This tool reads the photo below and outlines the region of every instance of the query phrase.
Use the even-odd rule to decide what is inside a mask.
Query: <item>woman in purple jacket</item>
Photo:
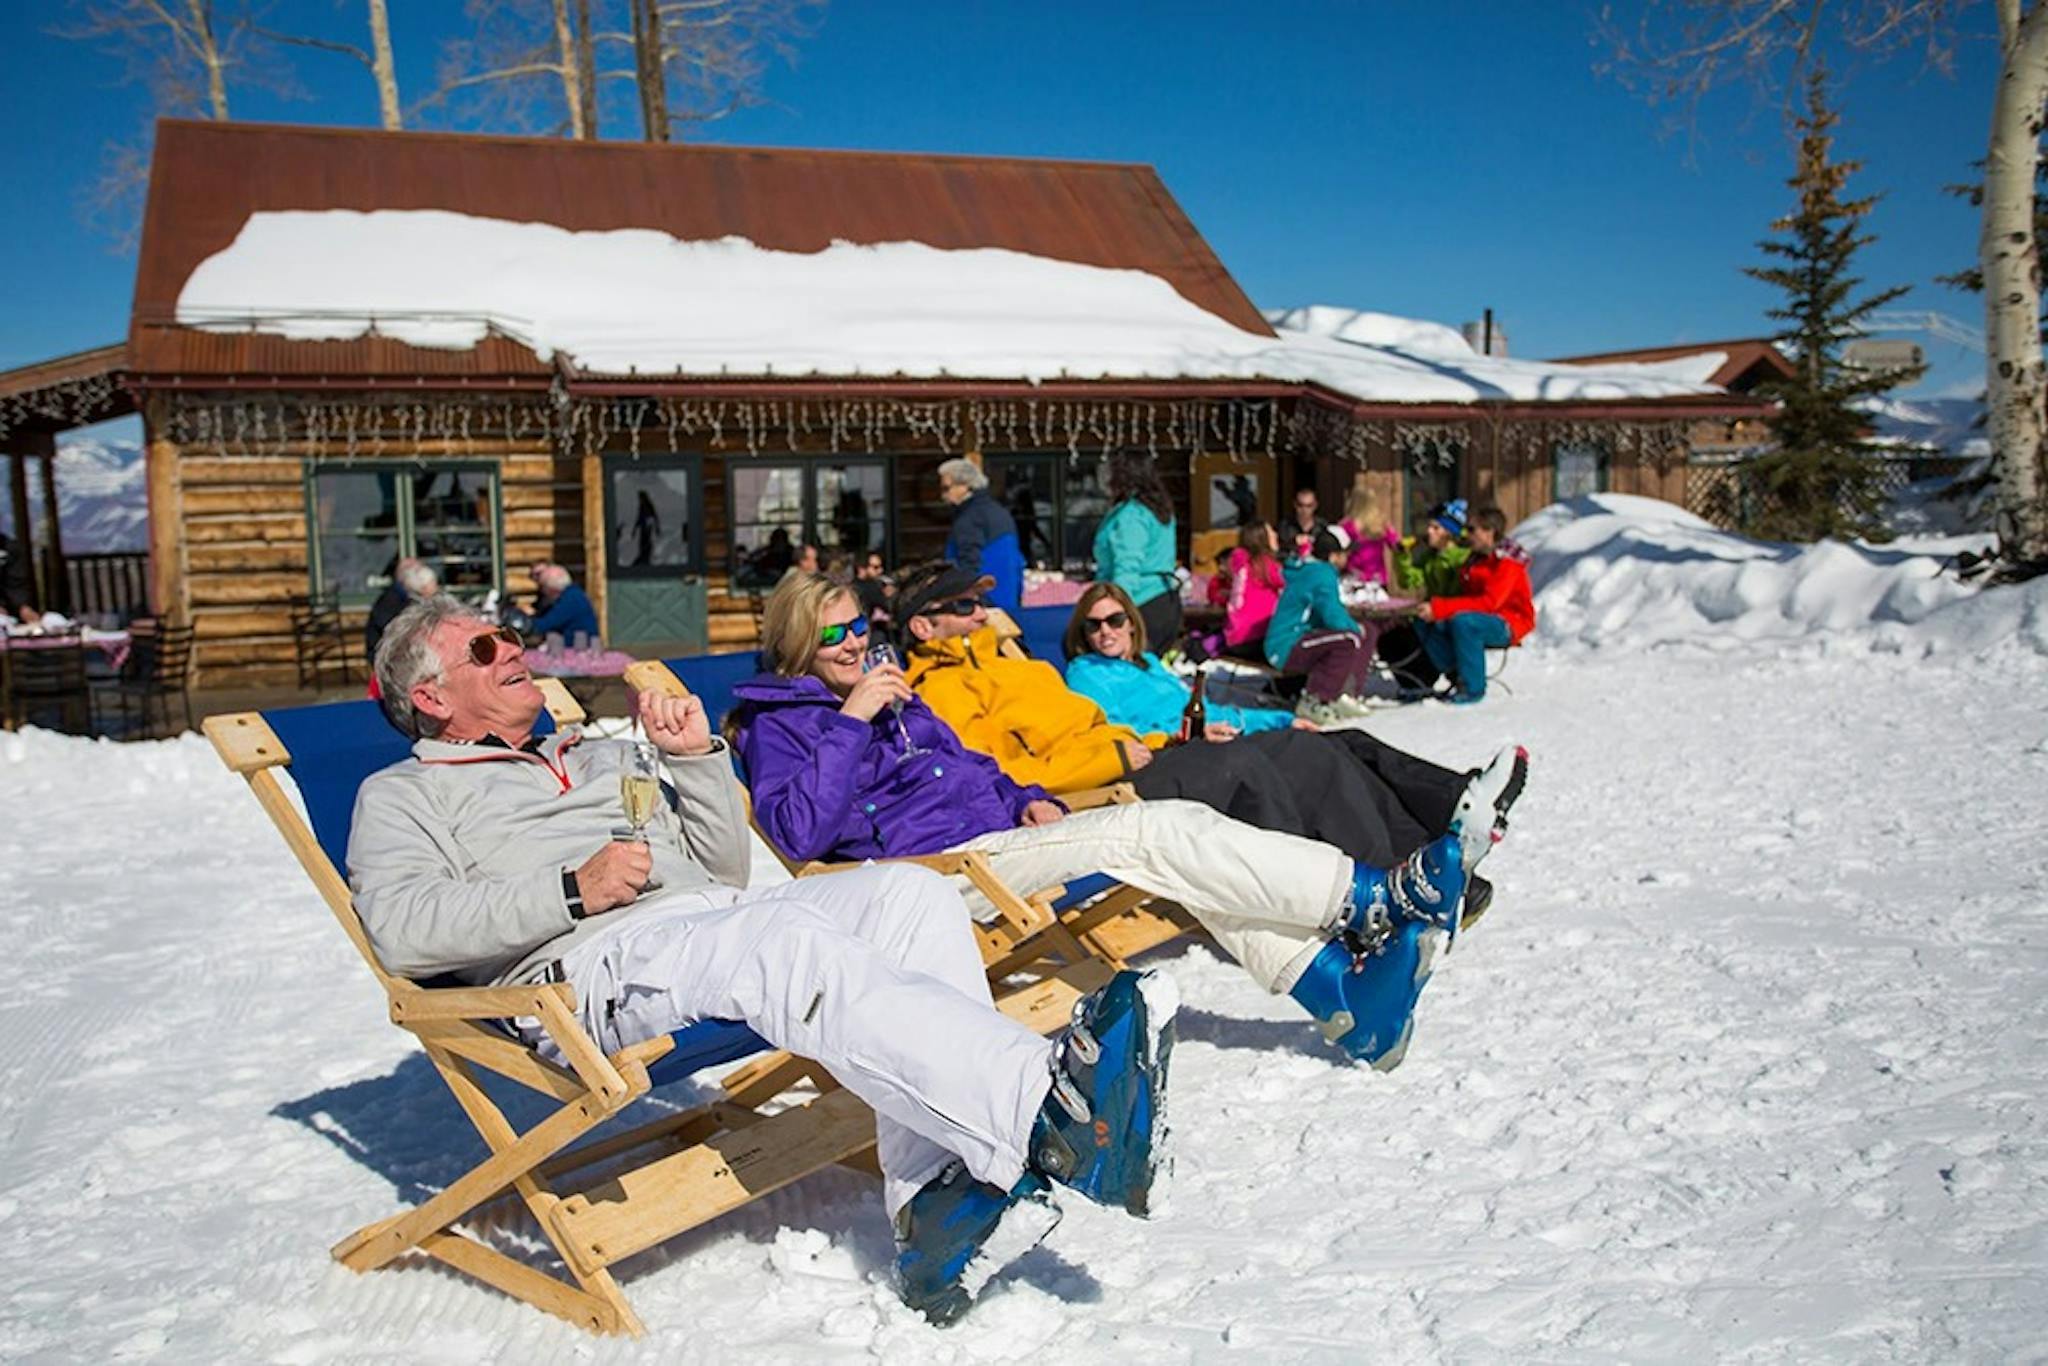
[[[792,574],[778,587],[764,612],[765,655],[775,670],[739,686],[727,729],[748,770],[756,820],[766,836],[790,858],[847,860],[967,849],[983,853],[1003,882],[1026,892],[1099,872],[1182,904],[1267,991],[1291,994],[1351,1056],[1385,1069],[1399,1063],[1438,933],[1457,925],[1465,888],[1462,845],[1447,835],[1392,871],[1357,864],[1333,846],[1236,822],[1194,802],[1163,799],[1072,813],[1042,789],[1014,784],[990,758],[966,750],[947,726],[914,695],[893,665],[863,672],[865,620],[849,592],[821,576]]]

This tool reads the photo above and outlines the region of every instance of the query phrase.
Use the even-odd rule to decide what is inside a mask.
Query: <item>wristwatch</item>
[[[565,867],[561,871],[561,881],[564,900],[572,920],[583,920],[587,915],[575,871]]]

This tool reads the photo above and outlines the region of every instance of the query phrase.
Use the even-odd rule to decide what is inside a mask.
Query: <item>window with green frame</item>
[[[497,466],[486,462],[354,461],[344,464],[307,463],[305,477],[311,594],[354,605],[371,601],[391,583],[399,559],[416,556],[434,567],[444,586],[464,597],[479,597],[502,584],[502,504]]]

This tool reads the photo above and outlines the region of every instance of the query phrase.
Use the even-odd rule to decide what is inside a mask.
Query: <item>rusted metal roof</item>
[[[1736,393],[1746,393],[1763,380],[1770,378],[1790,378],[1795,372],[1793,366],[1767,337],[1635,349],[1559,358],[1560,363],[1588,365],[1611,363],[1653,363],[1713,352],[1725,353],[1726,360],[1706,381]]]
[[[1168,281],[1190,301],[1252,333],[1272,331],[1148,165],[1028,159],[573,141],[166,120],[159,123],[138,265],[131,339],[134,370],[152,384],[172,379],[303,377],[482,383],[544,382],[553,372],[517,343],[495,337],[468,351],[426,350],[374,336],[351,342],[295,342],[267,335],[200,332],[174,325],[176,299],[194,267],[230,244],[250,214],[262,210],[434,209],[583,230],[651,228],[691,241],[739,235],[765,248],[810,252],[840,240],[863,244],[907,240],[945,248],[1000,247],[1076,263],[1147,271]]]

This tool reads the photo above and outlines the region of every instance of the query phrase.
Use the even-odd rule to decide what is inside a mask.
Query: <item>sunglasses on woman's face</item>
[[[508,627],[501,626],[475,634],[468,642],[468,651],[471,661],[479,667],[491,667],[498,658],[500,641],[519,648],[523,643],[518,633]]]
[[[839,645],[850,636],[864,639],[869,633],[869,623],[865,617],[858,617],[850,621],[822,626],[820,630],[820,648],[829,648]]]
[[[970,596],[935,604],[924,609],[919,615],[931,616],[950,615],[964,618],[972,616],[984,606],[982,598]]]
[[[1105,628],[1119,630],[1128,628],[1130,618],[1127,612],[1120,610],[1100,617],[1093,616],[1086,618],[1086,629],[1089,634],[1097,634]]]

